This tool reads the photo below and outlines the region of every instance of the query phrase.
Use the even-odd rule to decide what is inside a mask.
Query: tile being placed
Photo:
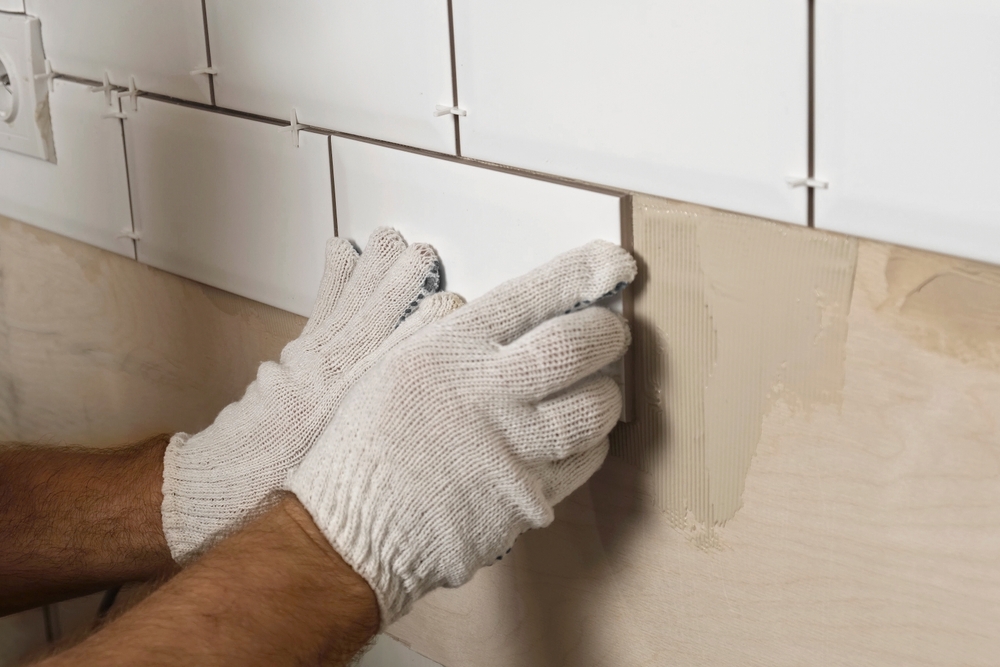
[[[208,75],[190,73],[208,64],[201,0],[26,0],[27,13],[41,18],[45,53],[56,72],[102,82],[106,71],[113,85],[128,87],[133,76],[139,89],[188,100],[211,103]]]
[[[279,3],[268,0],[206,0],[213,65],[220,71],[215,80],[217,102],[220,106],[283,119],[289,118],[293,106],[301,123],[447,153],[455,152],[454,123],[451,114],[435,116],[437,105],[451,107],[453,99],[446,0],[378,0],[373,2],[286,0]]]
[[[789,187],[786,178],[806,175],[808,118],[807,3],[801,0],[699,0],[632,0],[588,4],[585,12],[572,0],[453,0],[458,102],[468,115],[460,118],[462,152],[465,156],[794,223],[806,223],[806,191]]]
[[[816,191],[815,220],[816,227],[1000,264],[1000,126],[1000,83],[996,63],[1000,61],[1000,4],[984,0],[957,3],[946,0],[915,0],[901,4],[893,0],[820,0],[816,16],[816,176],[829,182],[829,189]]]
[[[325,241],[335,233],[327,137],[301,131],[296,148],[290,134],[278,126],[140,97],[138,110],[125,121],[128,160],[139,260],[156,267],[299,314],[308,315],[316,295],[323,269]]]
[[[106,107],[104,95],[90,92],[86,86],[57,79],[49,98],[56,163],[7,151],[0,150],[0,214],[130,257],[134,257],[133,242],[122,235],[132,228],[121,120],[103,116],[118,109]]]
[[[546,262],[554,256],[597,238],[619,243],[621,239],[620,197],[487,169],[460,162],[436,158],[344,138],[331,137],[339,234],[363,246],[371,231],[380,224],[396,227],[409,242],[430,242],[437,250],[444,265],[446,287],[471,301],[498,284]]]

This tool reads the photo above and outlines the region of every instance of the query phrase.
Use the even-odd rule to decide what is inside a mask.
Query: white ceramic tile
[[[24,12],[24,7],[23,0],[0,0],[0,11],[9,12]]]
[[[104,592],[64,601],[51,605],[54,615],[58,620],[58,639],[78,638],[87,634],[93,629],[96,622],[99,608],[105,594]]]
[[[208,0],[207,5],[213,64],[220,72],[216,79],[216,102],[221,106],[284,119],[294,106],[302,123],[448,153],[454,153],[454,124],[451,116],[434,117],[436,105],[451,105],[453,98],[446,0],[377,0],[366,2],[335,0],[323,2],[304,0]]]
[[[5,667],[23,664],[21,658],[43,649],[46,644],[45,630],[43,613],[41,607],[9,616],[0,617],[0,667]]]
[[[106,70],[113,84],[128,87],[130,76],[134,76],[138,89],[194,101],[211,102],[207,75],[191,75],[190,71],[207,65],[203,14],[200,0],[26,0],[27,13],[41,18],[45,51],[56,72],[101,81]]]
[[[374,644],[357,663],[356,667],[443,667],[439,664],[413,651],[398,641],[385,634],[381,634],[377,636]]]
[[[140,97],[138,113],[131,113],[125,123],[129,170],[136,230],[142,235],[137,244],[139,261],[299,314],[309,315],[322,274],[325,242],[333,233],[333,210],[327,137],[299,132],[299,147],[294,146],[291,135],[277,126]]]
[[[807,163],[807,3],[803,0],[676,0],[587,3],[585,9],[571,0],[453,0],[459,104],[469,115],[460,119],[462,155],[795,223],[806,223],[806,193],[788,186],[785,177],[805,174]]]
[[[545,262],[557,254],[598,238],[620,243],[620,198],[607,195],[348,139],[333,137],[332,142],[339,233],[363,246],[370,232],[380,224],[397,227],[408,241],[430,242],[437,250],[444,265],[446,288],[472,300],[503,281],[517,276]]]
[[[1000,59],[1000,5],[990,0],[914,0],[903,3],[893,0],[820,0],[817,5],[816,174],[831,186],[816,193],[815,220],[817,227],[993,262],[1000,263],[1000,92],[997,64]]]
[[[53,136],[56,152],[56,164],[12,152],[0,151],[0,214],[130,257],[134,256],[133,241],[120,237],[123,232],[132,228],[121,121],[102,117],[109,109],[102,94],[90,93],[86,86],[56,79],[54,92],[49,95]]]

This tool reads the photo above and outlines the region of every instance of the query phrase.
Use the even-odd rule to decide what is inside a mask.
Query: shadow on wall
[[[612,651],[599,623],[610,614],[630,615],[640,612],[632,608],[633,601],[615,594],[612,562],[623,562],[617,555],[628,551],[630,542],[640,537],[644,521],[661,513],[655,506],[652,479],[638,468],[622,462],[614,452],[621,447],[622,432],[642,427],[644,449],[630,452],[644,461],[659,461],[670,446],[667,414],[663,414],[641,426],[634,423],[619,423],[612,435],[612,454],[593,478],[556,508],[556,520],[551,527],[522,535],[510,556],[519,580],[516,590],[536,592],[522,597],[524,624],[535,637],[523,644],[530,654],[524,656],[526,665],[619,664],[624,646]],[[636,383],[634,400],[645,409],[662,411],[662,394],[670,390],[664,347],[651,320],[637,313],[631,320]],[[639,298],[647,287],[650,271],[642,255],[635,253],[639,271],[633,287],[633,298]],[[642,369],[659,369],[654,374]]]

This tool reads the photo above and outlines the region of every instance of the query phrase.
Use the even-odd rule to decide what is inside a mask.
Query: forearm
[[[265,515],[221,543],[133,608],[74,648],[40,663],[46,667],[102,665],[257,665],[344,664],[373,637],[379,625],[378,606],[371,588],[331,548],[305,511],[293,496],[288,496]]]
[[[109,449],[38,447],[18,445],[0,447],[0,615],[95,591],[128,581],[149,579],[171,572],[174,566],[162,532],[160,513],[163,453],[169,437],[161,436],[123,448]]]

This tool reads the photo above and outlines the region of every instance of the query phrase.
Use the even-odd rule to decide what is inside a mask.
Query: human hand
[[[239,527],[285,480],[288,470],[296,466],[329,422],[348,389],[389,350],[428,323],[446,315],[463,303],[452,294],[438,294],[440,264],[435,251],[426,244],[407,245],[396,231],[382,227],[373,232],[361,256],[349,241],[335,237],[327,243],[325,272],[314,309],[301,335],[285,347],[278,362],[264,362],[242,399],[226,407],[206,430],[192,436],[181,432],[172,437],[164,457],[162,520],[164,533],[175,561],[182,562],[211,545],[216,539]]]
[[[598,371],[623,355],[631,340],[626,322],[606,308],[586,306],[623,289],[636,275],[635,261],[624,249],[606,242],[592,242],[502,286],[432,324],[387,354],[348,394],[331,423],[287,482],[337,552],[369,583],[378,598],[383,626],[406,613],[414,601],[438,586],[456,587],[507,551],[521,532],[551,523],[554,505],[583,483],[602,465],[608,449],[607,436],[619,417],[622,398],[615,382]]]

